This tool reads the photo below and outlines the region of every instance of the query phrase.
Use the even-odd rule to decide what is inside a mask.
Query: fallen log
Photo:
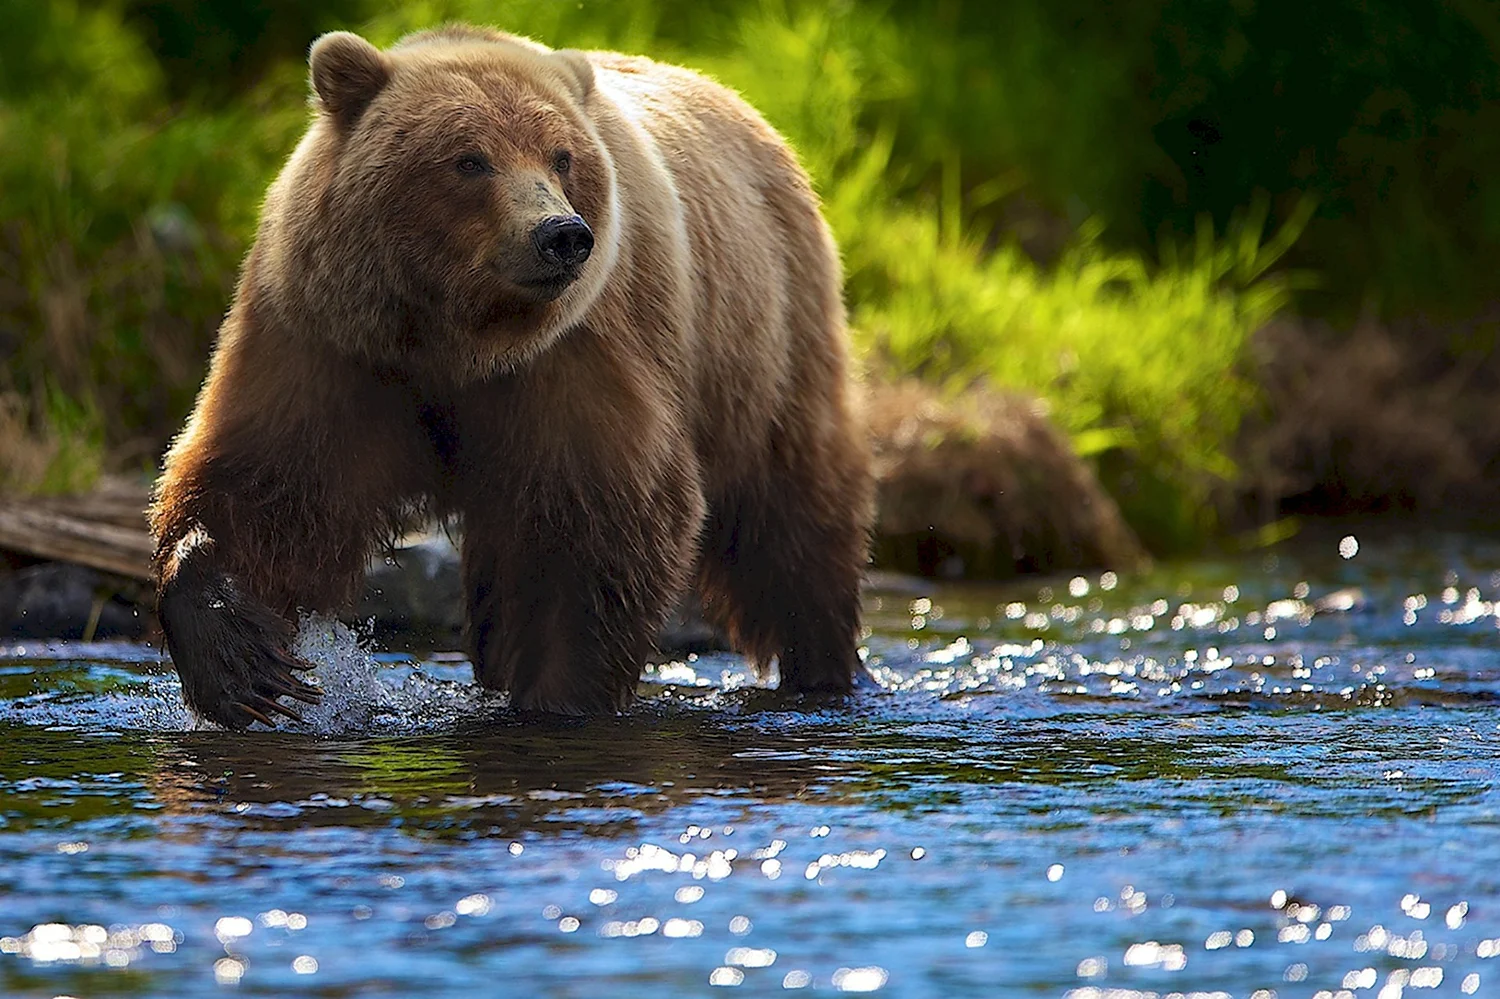
[[[0,499],[0,547],[37,558],[77,564],[137,580],[148,580],[153,546],[143,513],[147,497],[146,489],[113,484],[89,496],[28,500]]]
[[[107,523],[140,531],[147,530],[145,513],[149,500],[149,488],[144,482],[122,477],[105,476],[88,493],[28,498],[27,505],[84,521]]]

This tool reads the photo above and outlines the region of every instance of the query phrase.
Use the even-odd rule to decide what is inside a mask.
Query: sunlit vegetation
[[[1133,525],[1156,547],[1193,543],[1216,529],[1215,504],[1236,482],[1233,441],[1259,393],[1246,363],[1247,340],[1315,273],[1323,279],[1315,308],[1358,308],[1378,286],[1409,306],[1419,294],[1402,276],[1448,260],[1442,283],[1482,294],[1483,279],[1458,249],[1500,240],[1500,223],[1476,208],[1500,197],[1477,179],[1482,140],[1455,140],[1427,161],[1468,184],[1468,203],[1441,204],[1409,187],[1395,168],[1401,127],[1417,151],[1431,145],[1426,126],[1461,129],[1486,112],[1471,97],[1496,88],[1495,74],[1457,15],[1441,16],[1448,58],[1473,67],[1467,91],[1413,83],[1438,50],[1402,41],[1383,70],[1352,65],[1308,116],[1332,131],[1309,138],[1303,179],[1289,175],[1277,149],[1242,156],[1236,174],[1217,164],[1251,132],[1228,135],[1225,147],[1181,148],[1180,133],[1217,106],[1221,131],[1256,115],[1215,95],[1240,93],[1267,53],[1243,48],[1264,35],[1267,15],[1202,14],[1165,0],[1140,14],[1081,20],[1043,2],[1005,5],[1004,24],[983,26],[991,5],[894,0],[887,4],[816,4],[774,0],[705,4],[674,0],[362,2],[254,6],[252,14],[172,3],[76,4],[0,0],[7,31],[0,39],[0,348],[10,359],[0,374],[0,488],[58,490],[85,484],[104,465],[150,466],[189,405],[253,225],[260,194],[306,119],[302,47],[320,29],[352,26],[381,43],[451,18],[494,24],[558,45],[635,50],[702,69],[738,89],[791,139],[814,177],[844,251],[856,344],[871,378],[914,375],[956,393],[978,382],[1040,396],[1081,455],[1093,459]],[[1386,146],[1364,124],[1378,110],[1364,91],[1386,93]],[[1361,31],[1404,24],[1395,6]],[[1420,267],[1402,249],[1406,224],[1422,254]],[[1329,144],[1362,157],[1355,166],[1328,158]],[[1286,65],[1302,66],[1301,41],[1289,39]],[[1447,219],[1463,217],[1450,246],[1441,242]],[[1345,245],[1361,272],[1326,247]],[[1378,170],[1395,179],[1371,194]]]

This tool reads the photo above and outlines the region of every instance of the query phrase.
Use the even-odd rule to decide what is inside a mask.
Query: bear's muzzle
[[[531,235],[533,244],[543,261],[559,270],[575,276],[578,269],[590,257],[594,244],[594,237],[591,229],[581,217],[576,215],[567,216],[557,215],[544,219],[533,228]]]

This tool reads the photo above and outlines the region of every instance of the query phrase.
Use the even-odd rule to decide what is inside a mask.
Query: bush
[[[98,449],[108,440],[141,461],[154,461],[161,432],[181,419],[202,375],[202,362],[252,227],[260,190],[301,123],[300,98],[282,82],[234,107],[214,112],[192,109],[173,114],[163,98],[161,73],[151,53],[111,9],[3,0],[0,17],[8,28],[0,42],[0,254],[0,348],[10,360],[0,377],[12,439],[29,437],[56,456],[40,474],[20,483],[12,467],[7,485],[66,489],[82,485],[99,467]]]
[[[995,220],[1032,167],[975,172],[990,149],[1027,161],[1044,118],[1059,113],[1017,66],[975,77],[978,43],[958,19],[921,20],[917,3],[830,5],[753,0],[723,5],[667,0],[634,3],[434,0],[380,10],[362,29],[379,43],[448,19],[493,23],[553,44],[643,51],[704,70],[738,89],[791,139],[814,178],[844,252],[855,341],[876,378],[917,375],[956,391],[978,379],[1040,395],[1081,452],[1098,460],[1148,544],[1184,543],[1209,531],[1215,486],[1234,477],[1228,446],[1256,391],[1239,369],[1248,334],[1286,303],[1287,284],[1265,275],[1306,213],[1263,247],[1264,204],[1217,242],[1207,228],[1194,247],[1157,263],[1106,246],[1098,220],[1083,223],[1050,268],[1039,266]],[[253,89],[227,104],[210,84],[198,92],[167,72],[136,31],[144,5],[130,19],[117,8],[0,1],[12,30],[0,40],[0,341],[15,359],[0,380],[0,436],[29,433],[29,461],[10,461],[9,487],[68,489],[97,471],[104,447],[118,460],[150,461],[187,410],[264,188],[306,121],[302,51],[288,53]],[[1103,93],[1118,68],[1099,64],[1067,99],[1106,123],[1117,100]],[[1041,55],[1062,52],[1041,15],[1021,5],[1010,13]],[[946,131],[959,114],[1012,128],[1008,139]],[[1059,170],[1099,155],[1082,147],[1059,147]],[[306,33],[349,2],[300,14]],[[944,66],[978,88],[956,90]]]

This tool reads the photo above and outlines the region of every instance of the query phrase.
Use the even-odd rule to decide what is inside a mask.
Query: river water
[[[1246,554],[1159,565],[1149,573],[1032,580],[1007,586],[891,585],[868,595],[870,685],[849,703],[787,709],[733,656],[705,656],[648,670],[641,704],[623,717],[569,726],[521,725],[470,686],[468,666],[452,654],[362,653],[345,629],[309,622],[303,648],[330,694],[299,731],[233,733],[193,730],[170,670],[149,646],[0,643],[0,994],[12,997],[209,996],[680,996],[874,991],[886,996],[1233,997],[1500,996],[1500,542],[1461,533],[1370,533],[1347,527]]]

